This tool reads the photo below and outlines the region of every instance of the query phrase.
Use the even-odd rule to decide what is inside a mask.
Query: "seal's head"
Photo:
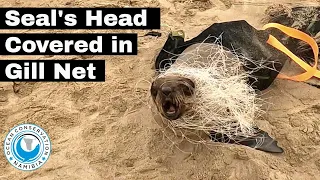
[[[157,107],[160,113],[166,118],[170,120],[175,120],[179,118],[185,111],[186,105],[186,98],[193,96],[195,86],[192,80],[184,77],[174,76],[163,76],[165,77],[160,77],[155,80],[152,84],[151,89],[151,93],[153,100]]]

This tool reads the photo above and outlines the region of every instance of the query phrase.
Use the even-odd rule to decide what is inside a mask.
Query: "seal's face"
[[[194,92],[194,84],[190,79],[182,77],[174,76],[168,76],[166,77],[157,78],[152,84],[151,89],[151,94],[154,101],[158,109],[162,115],[166,118],[170,120],[174,120],[179,118],[183,114],[185,110],[185,99],[192,96]]]

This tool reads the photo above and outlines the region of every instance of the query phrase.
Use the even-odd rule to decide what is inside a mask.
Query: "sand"
[[[275,1],[259,0],[184,0],[116,0],[112,1],[100,0],[54,0],[1,0],[0,7],[60,7],[89,6],[98,7],[149,6],[162,8],[162,37],[139,37],[139,51],[137,56],[19,56],[0,56],[1,59],[106,59],[106,83],[0,83],[0,134],[1,144],[9,130],[14,126],[25,122],[34,123],[44,128],[51,138],[53,150],[49,160],[44,166],[34,172],[23,172],[17,170],[9,164],[2,153],[0,153],[0,180],[23,179],[33,180],[56,179],[163,179],[188,179],[221,180],[226,179],[257,180],[262,179],[271,180],[309,180],[320,179],[320,104],[319,89],[307,84],[278,79],[263,94],[270,103],[266,116],[258,121],[259,126],[279,141],[279,145],[285,149],[285,154],[275,155],[236,145],[214,145],[209,148],[202,146],[196,146],[184,141],[174,145],[163,136],[162,129],[155,121],[149,105],[149,84],[145,81],[150,81],[153,75],[153,58],[166,39],[166,34],[171,30],[184,29],[187,39],[192,38],[213,23],[223,21],[244,19],[257,28],[261,28],[265,9],[274,3],[303,4],[320,4],[316,1],[280,0]],[[91,30],[82,31],[40,30],[36,31],[20,30],[20,32],[112,32],[108,30],[95,31]],[[294,63],[289,62],[285,70],[295,74]],[[123,32],[138,32],[141,36],[148,31],[120,31]],[[0,145],[0,152],[4,148]]]

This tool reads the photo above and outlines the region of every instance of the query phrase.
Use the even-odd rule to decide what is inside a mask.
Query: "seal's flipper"
[[[253,148],[259,150],[266,152],[275,153],[281,153],[285,151],[280,147],[277,145],[277,141],[275,140],[271,137],[265,132],[259,129],[257,135],[253,137],[248,138],[240,137],[236,140],[230,139],[227,135],[215,132],[214,131],[210,132],[211,139],[215,142],[229,143],[232,144],[239,144]]]
[[[277,145],[277,141],[268,135],[268,133],[261,130],[257,133],[257,136],[247,139],[242,140],[237,143],[248,146],[255,149],[267,152],[276,153],[281,153],[285,151],[282,148]]]

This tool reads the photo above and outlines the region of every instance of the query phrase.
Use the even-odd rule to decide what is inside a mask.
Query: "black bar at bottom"
[[[13,81],[21,81],[46,82],[101,82],[105,81],[105,60],[0,60],[0,81],[4,82]]]

